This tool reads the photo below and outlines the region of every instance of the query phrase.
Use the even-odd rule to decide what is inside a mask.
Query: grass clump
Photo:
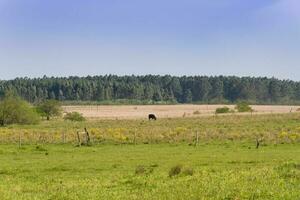
[[[149,166],[139,165],[138,165],[135,170],[135,175],[148,175],[152,173],[153,173],[154,169],[156,166],[152,166],[152,165],[148,167]]]
[[[136,175],[142,175],[146,173],[147,171],[145,166],[141,165],[140,165],[136,167],[135,172]]]
[[[173,177],[179,175],[182,171],[182,165],[176,165],[172,167],[169,172],[169,177]]]
[[[37,151],[45,151],[46,153],[47,149],[39,145],[37,145],[35,149]]]
[[[192,168],[185,168],[182,172],[183,175],[189,176],[193,176],[194,174],[194,169]]]

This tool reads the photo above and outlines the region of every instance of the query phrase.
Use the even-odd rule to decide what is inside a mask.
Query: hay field
[[[148,114],[153,113],[160,118],[190,117],[203,116],[213,115],[216,109],[217,108],[225,106],[225,105],[126,105],[122,106],[118,105],[108,106],[63,106],[64,112],[71,112],[75,111],[83,114],[85,117],[90,118],[116,119],[138,119],[147,118]],[[262,114],[281,113],[285,113],[296,112],[300,106],[286,106],[264,105],[254,105],[251,107],[255,110],[254,114]],[[227,106],[232,109],[234,108],[234,105],[226,105]],[[194,113],[197,112],[197,114]]]

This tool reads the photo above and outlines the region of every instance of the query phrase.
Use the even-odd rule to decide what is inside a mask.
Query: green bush
[[[240,102],[235,106],[237,107],[235,107],[238,112],[253,112],[253,110],[250,105],[246,102]]]
[[[231,110],[227,107],[223,107],[221,108],[217,108],[215,112],[216,114],[229,113],[230,111]]]
[[[82,116],[83,115],[77,112],[70,112],[72,113],[67,113],[64,117],[65,120],[76,121],[85,121],[85,118]]]
[[[194,115],[198,115],[202,113],[199,111],[194,111],[193,113]]]
[[[35,110],[30,104],[23,100],[19,97],[11,93],[9,95],[8,93],[0,103],[0,125],[2,126],[12,124],[34,124],[38,123],[40,118],[36,111]]]
[[[177,165],[173,167],[172,167],[169,172],[169,177],[173,177],[179,175],[181,173],[182,169],[182,165]]]
[[[140,165],[136,167],[135,172],[136,175],[140,175],[145,174],[147,170],[146,169],[143,165]]]
[[[152,173],[153,173],[154,169],[156,166],[148,166],[140,165],[136,167],[135,171],[135,175],[148,175]]]

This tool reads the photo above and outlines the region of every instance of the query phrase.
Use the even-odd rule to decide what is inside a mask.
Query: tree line
[[[234,103],[240,101],[245,101],[255,104],[300,104],[300,82],[288,80],[281,80],[274,78],[259,77],[261,78],[249,77],[221,76],[182,76],[180,77],[167,75],[163,76],[156,75],[134,76],[127,76],[105,75],[106,76],[70,77],[63,77],[59,78],[55,77],[32,78],[17,78],[13,80],[4,81],[0,81],[0,96],[4,96],[5,91],[13,91],[28,102],[33,103],[38,103],[46,99],[53,99],[61,101],[80,102],[86,101],[95,102],[111,102],[119,100],[127,100],[127,102],[139,102],[144,104],[161,103],[213,103],[217,104],[224,103]]]

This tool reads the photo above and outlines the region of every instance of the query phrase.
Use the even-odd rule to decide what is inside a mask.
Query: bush
[[[172,167],[169,172],[169,177],[173,177],[179,175],[181,173],[182,169],[182,165],[177,165],[173,167]]]
[[[246,102],[241,102],[237,104],[236,107],[235,107],[238,112],[253,112],[253,110],[250,105]]]
[[[72,113],[67,113],[64,117],[65,120],[76,121],[85,121],[85,118],[82,116],[83,115],[77,112],[70,112]]]
[[[4,98],[0,103],[0,125],[2,126],[10,124],[35,124],[39,122],[39,116],[35,110],[30,104],[23,100],[19,97],[13,94],[7,94]]]
[[[135,172],[136,175],[148,175],[152,173],[153,173],[154,169],[156,166],[151,166],[147,167],[147,166],[140,165],[136,167]]]
[[[202,113],[199,111],[194,111],[193,113],[194,115],[198,115]]]
[[[146,166],[140,165],[136,167],[135,172],[136,175],[142,175],[146,173],[147,171],[145,167]]]
[[[223,107],[221,108],[217,108],[215,112],[217,114],[229,113],[230,111],[231,110],[227,107]]]

